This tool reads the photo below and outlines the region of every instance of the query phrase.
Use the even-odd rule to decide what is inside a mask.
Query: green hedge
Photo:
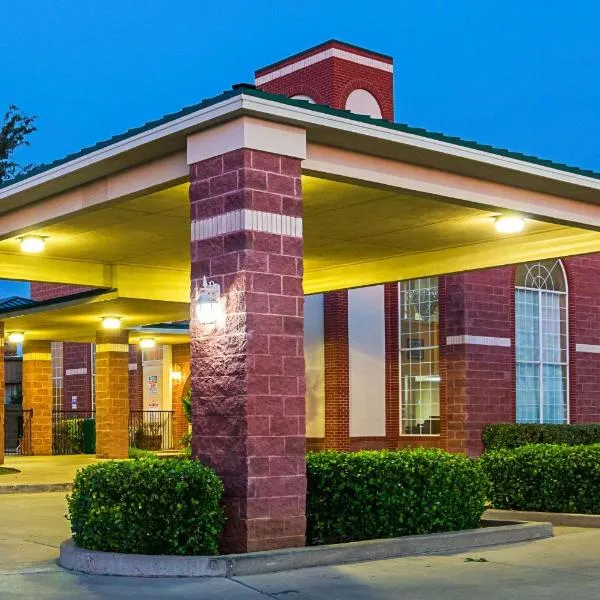
[[[314,545],[475,528],[479,523],[486,497],[487,481],[478,463],[462,455],[455,455],[436,450],[417,449],[401,451],[327,452],[309,453],[307,460],[308,492],[307,501],[307,543]]]
[[[218,541],[224,524],[224,516],[220,503],[223,491],[222,483],[215,473],[197,461],[185,460],[161,460],[153,458],[144,458],[134,461],[109,461],[92,465],[77,472],[72,493],[68,498],[68,508],[74,542],[80,547],[95,550],[131,553],[184,555],[216,553]]]
[[[485,426],[483,433],[483,441],[486,451],[504,449],[511,449],[531,444],[563,444],[571,446],[596,444],[600,443],[600,424],[557,424],[553,425],[547,424],[494,424]]]
[[[490,482],[489,498],[494,508],[551,512],[600,514],[600,445],[579,446],[553,445],[530,445],[511,450],[502,450],[487,452],[480,459],[482,467]]]

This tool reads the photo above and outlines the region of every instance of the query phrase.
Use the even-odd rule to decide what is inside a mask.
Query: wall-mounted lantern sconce
[[[196,316],[200,324],[215,324],[218,320],[221,311],[219,302],[220,298],[220,285],[213,281],[207,282],[206,277],[203,277],[202,285],[198,295],[196,307]]]
[[[174,365],[171,371],[171,379],[176,382],[180,382],[182,379],[182,371],[180,366],[178,365]]]

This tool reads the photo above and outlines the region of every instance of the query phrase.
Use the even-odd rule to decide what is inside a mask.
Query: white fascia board
[[[595,178],[568,172],[558,169],[459,145],[359,121],[286,104],[252,96],[243,96],[243,108],[252,112],[289,119],[308,125],[327,127],[380,140],[431,151],[485,164],[592,189],[600,190],[600,180]]]
[[[595,190],[600,190],[600,180],[594,178],[483,151],[389,128],[340,116],[249,95],[240,94],[120,141],[28,178],[0,190],[0,200],[95,164],[177,133],[201,129],[213,120],[224,117],[231,113],[248,112],[255,116],[262,115],[271,120],[284,119],[300,126],[329,128],[382,141],[435,152],[454,157]]]
[[[242,96],[236,96],[220,102],[143,132],[110,145],[38,174],[4,188],[0,189],[0,200],[12,195],[43,184],[56,178],[64,176],[86,167],[132,150],[170,135],[188,130],[192,130],[214,119],[241,109],[242,105]]]

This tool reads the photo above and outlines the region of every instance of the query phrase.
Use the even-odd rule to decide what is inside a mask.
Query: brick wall
[[[181,380],[172,380],[172,399],[173,421],[173,436],[175,447],[178,448],[182,447],[181,441],[182,437],[188,432],[189,424],[183,409],[183,398],[189,391],[191,386],[190,371],[190,348],[189,344],[177,344],[172,346],[172,361],[173,367],[177,366],[181,373]]]
[[[325,432],[324,447],[343,450],[350,449],[349,426],[349,355],[348,338],[349,334],[348,317],[348,290],[343,290],[324,294],[324,351],[325,373]],[[311,442],[311,447],[315,448],[315,442]]]
[[[81,286],[53,283],[31,282],[30,289],[31,299],[38,301],[43,301],[66,296],[91,290],[96,288],[85,286]]]
[[[143,410],[143,376],[142,351],[139,345],[129,345],[128,365],[129,373],[128,383],[129,387],[129,394],[130,410],[135,411],[139,411]]]
[[[567,258],[563,262],[568,279],[569,350],[569,359],[570,363],[569,384],[570,421],[574,423],[600,422],[600,354],[589,352],[576,352],[575,348],[576,344],[600,345],[600,253]]]
[[[92,410],[91,389],[91,344],[71,343],[64,342],[63,345],[63,390],[64,400],[63,405],[65,410],[71,410],[72,406],[72,397],[77,395],[77,410]]]
[[[484,424],[499,422],[513,422],[515,417],[514,315],[514,267],[505,267],[457,274],[444,277],[445,299],[446,337],[463,335],[510,339],[510,347],[467,343],[446,346],[446,396],[447,408],[448,448],[453,451],[464,451],[473,456],[482,451],[481,434]]]
[[[377,99],[384,119],[394,121],[393,102],[393,73],[376,68],[335,57],[331,57],[265,83],[259,87],[265,91],[288,96],[307,95],[320,104],[325,104],[337,109],[345,109],[347,97],[354,89],[366,89]],[[302,60],[331,48],[338,48],[356,55],[392,64],[392,58],[366,50],[360,49],[337,42],[328,42],[255,72],[257,78]]]

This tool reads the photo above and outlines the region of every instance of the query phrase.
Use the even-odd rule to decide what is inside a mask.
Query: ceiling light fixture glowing
[[[156,344],[156,342],[154,338],[141,338],[139,342],[140,347],[143,349],[150,349],[155,348]]]
[[[102,321],[102,325],[103,329],[112,330],[117,330],[121,328],[121,317],[108,316],[107,317],[103,317]]]
[[[522,231],[524,227],[525,221],[523,218],[514,216],[502,216],[495,219],[495,227],[498,232],[504,234],[509,234],[518,233]]]
[[[24,332],[10,332],[8,335],[8,341],[11,343],[22,343],[24,340]]]
[[[33,235],[28,235],[20,239],[20,248],[22,252],[29,253],[39,253],[44,249],[45,245],[45,238],[41,236]]]

